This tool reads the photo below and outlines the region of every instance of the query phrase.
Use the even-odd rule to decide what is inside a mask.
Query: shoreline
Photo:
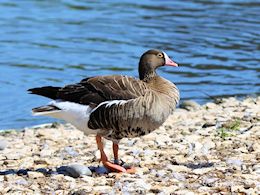
[[[158,193],[171,194],[179,194],[236,193],[243,193],[256,194],[260,193],[260,96],[253,98],[249,97],[241,100],[232,97],[222,99],[218,104],[211,102],[201,105],[191,101],[184,101],[180,106],[159,129],[141,138],[123,139],[120,143],[119,155],[124,161],[137,167],[137,173],[132,175],[122,174],[119,178],[116,173],[101,174],[96,171],[99,165],[98,161],[99,155],[96,148],[94,136],[86,136],[68,124],[44,124],[26,128],[20,131],[12,130],[0,131],[0,194],[18,194],[22,192],[28,194],[72,194],[78,192],[95,194],[106,193],[116,194],[133,193],[154,194]],[[77,163],[76,175],[67,174],[63,167]],[[106,151],[111,154],[111,141],[106,141]],[[90,173],[87,167],[93,168]],[[105,171],[100,168],[100,172]]]

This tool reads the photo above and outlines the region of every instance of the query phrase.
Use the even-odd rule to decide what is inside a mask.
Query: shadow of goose
[[[194,169],[209,168],[214,166],[214,163],[210,162],[206,162],[192,163],[178,163],[174,161],[171,163],[174,165],[180,165],[188,167],[186,168]]]
[[[87,166],[77,164],[73,164],[75,165],[72,165],[57,167],[56,170],[54,169],[38,168],[39,169],[17,169],[19,170],[12,169],[4,170],[0,171],[0,175],[12,175],[28,175],[28,172],[38,172],[43,174],[46,176],[61,174],[75,178],[85,175],[90,176],[92,176],[93,173],[100,174],[106,174],[110,172],[104,167],[102,166],[96,166],[98,167],[92,166],[89,167]]]

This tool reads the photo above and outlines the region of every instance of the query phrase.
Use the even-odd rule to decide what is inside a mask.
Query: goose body
[[[61,87],[55,87],[49,86],[29,89],[28,91],[32,93],[54,99],[48,105],[32,109],[34,115],[44,115],[65,120],[86,134],[95,134],[99,137],[103,137],[112,141],[115,145],[123,138],[130,138],[142,136],[147,134],[161,126],[174,110],[179,100],[179,92],[176,86],[169,81],[157,75],[155,71],[156,68],[165,65],[177,66],[177,64],[170,60],[166,53],[156,50],[150,50],[142,55],[139,64],[139,79],[127,76],[116,75],[92,77],[84,79],[78,83]],[[97,144],[101,147],[99,143],[97,138]],[[101,151],[101,159],[102,157],[102,149]]]

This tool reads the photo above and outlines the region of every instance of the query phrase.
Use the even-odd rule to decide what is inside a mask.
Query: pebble
[[[209,172],[213,169],[210,168],[197,168],[199,169],[195,169],[194,168],[193,173],[201,175]]]
[[[21,177],[22,178],[17,179],[15,182],[15,184],[20,185],[24,185],[25,186],[29,185],[28,181],[25,179]]]
[[[67,153],[68,154],[73,157],[76,156],[78,156],[78,153],[72,148],[74,147],[65,147],[64,149]]]
[[[76,164],[72,164],[70,165],[61,167],[59,171],[64,172],[66,175],[66,173],[70,176],[75,178],[85,175],[91,176],[92,174],[91,170],[86,166],[84,165]]]
[[[183,101],[180,105],[180,109],[181,108],[185,109],[189,111],[195,110],[199,110],[200,109],[200,105],[196,102],[191,100],[185,100],[187,101]]]
[[[227,162],[227,164],[235,165],[240,167],[241,165],[242,167],[243,161],[239,159],[229,159],[225,162]]]
[[[4,150],[8,145],[8,141],[6,140],[0,140],[0,150]]]
[[[84,175],[81,177],[81,181],[82,180],[88,184],[89,186],[93,186],[95,182],[94,180],[96,180],[94,178],[89,176]]]
[[[32,179],[40,178],[45,177],[43,173],[39,172],[29,171],[27,173],[29,178]]]
[[[171,170],[173,172],[188,172],[191,170],[187,167],[182,165],[167,165],[167,168]]]
[[[16,132],[0,134],[0,191],[4,194],[58,194],[158,194],[235,194],[239,193],[246,194],[259,194],[260,158],[259,130],[260,124],[258,119],[260,115],[260,97],[244,99],[240,101],[233,98],[224,99],[216,104],[211,102],[201,106],[194,102],[186,102],[185,109],[177,109],[159,129],[140,138],[122,139],[119,146],[119,157],[128,164],[134,164],[137,170],[135,174],[125,174],[111,173],[97,161],[100,157],[93,135],[87,136],[70,125],[42,125],[37,127],[27,128],[22,132]],[[113,154],[111,141],[106,141],[106,150],[109,160],[113,161]],[[233,121],[239,121],[239,130],[235,131],[225,124],[233,124]]]

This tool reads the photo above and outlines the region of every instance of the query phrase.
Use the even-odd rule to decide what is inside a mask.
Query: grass
[[[218,133],[221,138],[224,139],[231,136],[231,134],[226,130],[228,129],[222,128],[218,129],[219,132]]]
[[[238,131],[240,129],[241,121],[240,119],[234,119],[236,120],[228,121],[228,122],[223,124],[221,128],[218,129],[218,135],[223,139],[227,138],[228,137],[235,136],[234,131]]]
[[[0,133],[1,136],[6,136],[7,135],[16,133],[17,131],[13,129],[9,129],[11,130],[1,130]]]

